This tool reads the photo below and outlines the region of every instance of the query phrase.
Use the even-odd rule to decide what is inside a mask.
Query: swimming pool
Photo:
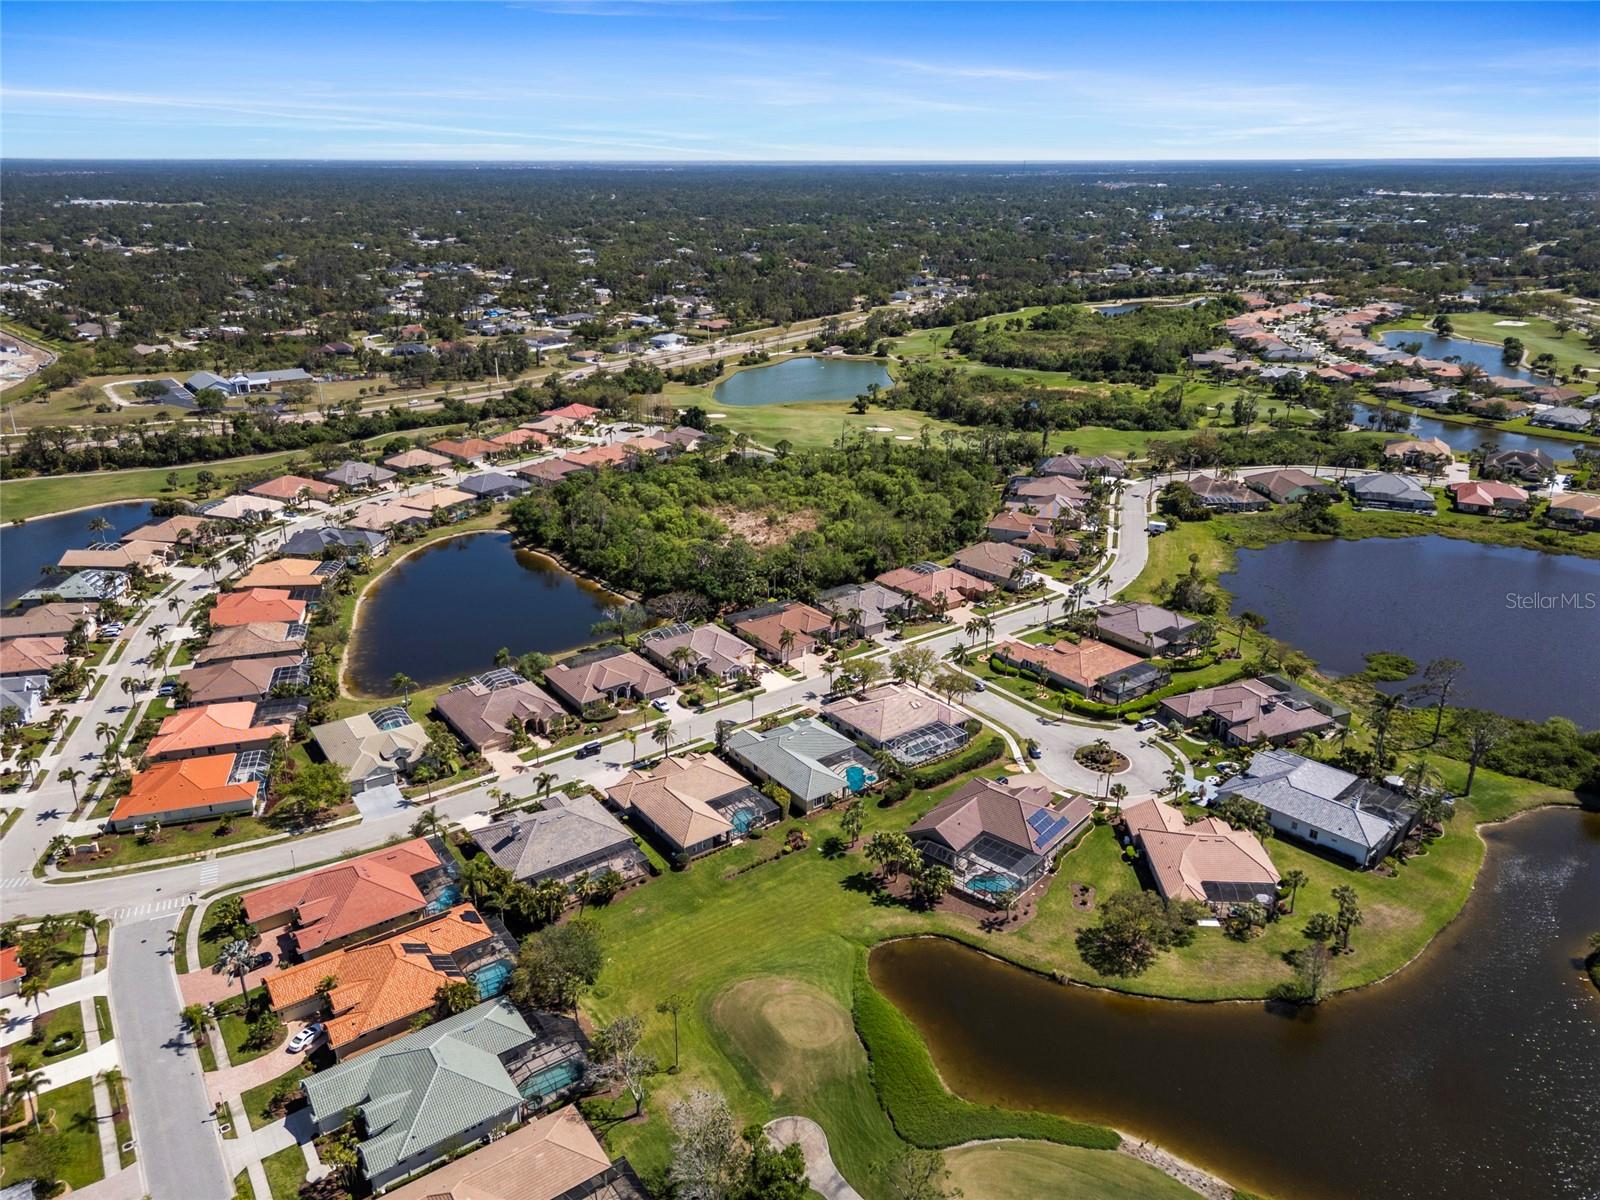
[[[745,834],[756,824],[760,814],[755,810],[746,808],[739,810],[732,814],[730,822],[735,832],[741,834]]]
[[[1008,876],[992,873],[976,877],[966,882],[965,886],[970,890],[988,894],[1004,894],[1015,890],[1015,881]]]
[[[511,964],[504,960],[497,960],[480,969],[472,975],[472,980],[477,987],[481,999],[485,1000],[498,996],[506,987],[513,969]]]
[[[859,765],[851,764],[846,767],[844,773],[850,791],[859,793],[876,781],[877,777]]]
[[[538,1071],[523,1082],[518,1090],[525,1099],[536,1102],[559,1093],[580,1079],[583,1073],[581,1064],[573,1060],[566,1060]]]
[[[426,906],[426,913],[433,915],[443,912],[459,903],[461,896],[460,888],[454,884],[450,884],[437,897]]]

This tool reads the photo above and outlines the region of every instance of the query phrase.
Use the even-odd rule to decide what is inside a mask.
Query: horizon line
[[[1481,154],[1445,156],[1381,156],[1347,155],[1294,158],[1222,157],[1126,158],[1058,158],[944,159],[937,158],[895,159],[874,158],[800,159],[607,158],[435,158],[235,156],[186,155],[123,157],[83,156],[0,156],[0,168],[37,163],[192,163],[425,164],[511,166],[738,166],[1038,166],[1210,164],[1215,163],[1284,165],[1362,163],[1393,164],[1440,163],[1543,163],[1600,164],[1600,155],[1552,155],[1534,156]]]

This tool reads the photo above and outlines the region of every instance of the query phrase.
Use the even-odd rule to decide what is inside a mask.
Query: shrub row
[[[863,955],[856,968],[853,1010],[855,1026],[868,1054],[870,1074],[880,1102],[900,1136],[918,1147],[937,1149],[979,1139],[1016,1138],[1043,1140],[1093,1149],[1115,1150],[1121,1137],[1111,1129],[1049,1115],[974,1104],[952,1095],[945,1089],[913,1024],[870,984]]]

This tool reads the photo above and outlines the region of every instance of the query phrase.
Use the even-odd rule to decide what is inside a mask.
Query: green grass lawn
[[[244,1114],[252,1130],[261,1128],[278,1119],[268,1111],[268,1103],[274,1093],[285,1080],[292,1077],[297,1080],[304,1077],[302,1064],[297,1063],[283,1074],[243,1092],[241,1098]]]
[[[966,1196],[994,1200],[1080,1200],[1088,1196],[1101,1200],[1193,1200],[1197,1193],[1134,1158],[1050,1143],[1012,1141],[964,1147],[947,1153],[946,1160],[953,1182]]]
[[[21,1141],[40,1136],[50,1136],[48,1126],[52,1124],[61,1141],[62,1151],[60,1177],[75,1190],[84,1188],[104,1177],[97,1130],[92,1080],[84,1079],[41,1094],[39,1101],[41,1118],[48,1122],[47,1129],[35,1135],[30,1128]]]
[[[10,1048],[10,1071],[14,1074],[20,1071],[47,1068],[70,1059],[86,1051],[81,1004],[72,1003],[42,1013],[33,1023],[34,1032],[26,1039],[12,1044]],[[68,1034],[76,1041],[73,1048],[57,1054],[47,1053],[52,1040]]]
[[[272,1200],[295,1200],[307,1179],[307,1167],[303,1153],[297,1144],[275,1152],[261,1160],[270,1188]]]
[[[247,841],[273,835],[282,832],[259,818],[235,815],[232,819],[232,832],[219,836],[220,823],[215,820],[195,823],[191,826],[164,826],[156,839],[141,844],[135,833],[97,835],[84,841],[98,841],[102,853],[98,856],[76,856],[61,863],[62,872],[132,866],[167,858],[219,850]]]
[[[80,978],[86,961],[85,952],[87,933],[83,928],[74,926],[65,930],[57,946],[60,958],[52,968],[49,978],[49,986],[54,987]]]
[[[1453,336],[1499,345],[1508,337],[1516,337],[1523,343],[1530,358],[1548,352],[1555,356],[1560,369],[1569,370],[1574,364],[1589,368],[1600,368],[1600,354],[1589,348],[1580,332],[1571,329],[1563,338],[1550,320],[1535,316],[1515,317],[1491,312],[1449,313],[1454,330]],[[1380,328],[1385,329],[1426,329],[1432,319],[1431,315],[1422,315]],[[1497,323],[1508,320],[1525,321],[1525,326],[1506,326]]]
[[[816,448],[830,446],[846,431],[889,429],[885,437],[902,436],[920,440],[924,430],[935,440],[944,429],[961,431],[962,427],[912,410],[873,407],[865,414],[854,414],[848,401],[746,406],[729,406],[713,409],[727,414],[724,419],[712,423],[737,432],[744,432],[761,445],[772,446],[785,439],[798,448]],[[701,402],[708,407],[711,403],[708,396]]]
[[[280,1047],[287,1036],[286,1028],[281,1028],[273,1041],[268,1044],[257,1047],[246,1046],[249,1030],[250,1019],[235,1009],[222,1014],[217,1023],[231,1066],[237,1066],[255,1059]],[[265,1010],[266,992],[263,986],[250,991],[251,1016]],[[234,1004],[238,1005],[238,998],[234,997]]]
[[[234,1200],[256,1200],[253,1185],[251,1184],[248,1171],[242,1171],[233,1179],[234,1193]]]

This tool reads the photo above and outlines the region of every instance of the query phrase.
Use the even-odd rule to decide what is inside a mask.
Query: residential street
[[[207,1200],[232,1196],[232,1176],[227,1170],[198,1056],[179,1024],[181,1003],[168,949],[168,931],[177,925],[176,913],[113,928],[109,971],[111,1004],[129,1092],[139,1162],[144,1174],[147,1194],[155,1200]]]

